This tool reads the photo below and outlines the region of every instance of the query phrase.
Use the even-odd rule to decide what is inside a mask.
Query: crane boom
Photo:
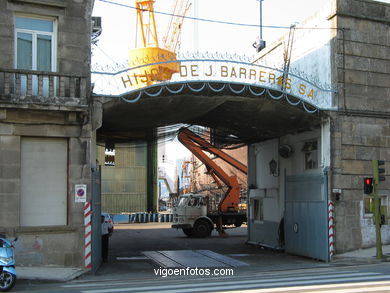
[[[184,19],[184,17],[189,9],[191,5],[190,0],[176,0],[172,13],[172,17],[171,18],[164,38],[163,39],[164,43],[164,47],[168,50],[176,52],[180,37],[182,26]]]
[[[218,205],[218,212],[226,212],[237,211],[240,198],[240,186],[235,175],[230,176],[213,160],[204,152],[207,152],[213,154],[239,170],[245,174],[247,174],[247,167],[239,161],[212,145],[208,142],[188,129],[184,128],[179,130],[178,137],[179,141],[193,153],[206,167],[210,175],[215,176],[225,184],[228,188],[228,190]]]

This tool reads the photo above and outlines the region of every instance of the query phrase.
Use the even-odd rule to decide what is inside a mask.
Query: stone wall
[[[335,54],[335,78],[339,88],[339,112],[332,114],[332,170],[331,187],[342,189],[341,199],[336,202],[335,212],[336,234],[336,251],[341,252],[375,245],[375,232],[372,218],[364,214],[363,177],[372,175],[371,159],[381,159],[390,162],[390,32],[390,5],[373,1],[361,0],[337,0],[337,12],[333,16],[338,28],[337,43]],[[382,239],[384,243],[390,243],[390,230],[388,225],[383,225],[382,230]],[[381,195],[387,195],[390,188],[390,177],[379,186]],[[385,165],[387,175],[389,171],[389,165]]]
[[[84,221],[83,214],[83,204],[74,202],[74,184],[87,184],[90,191],[90,164],[89,152],[91,141],[90,125],[80,125],[84,115],[76,112],[65,112],[37,111],[14,109],[6,109],[2,119],[0,119],[0,212],[0,231],[6,232],[7,236],[15,235],[19,236],[16,249],[18,265],[49,265],[82,266],[83,262]],[[33,137],[61,137],[68,138],[68,201],[67,206],[68,222],[66,226],[46,227],[20,227],[20,188],[21,180],[20,176],[21,164],[21,137]]]
[[[50,265],[84,267],[84,230],[83,203],[76,203],[74,199],[75,184],[87,184],[88,201],[91,193],[91,169],[95,164],[93,148],[94,142],[94,130],[101,125],[101,106],[92,105],[90,97],[90,61],[92,0],[85,1],[35,0],[6,0],[0,2],[0,83],[0,232],[6,232],[7,236],[18,236],[19,240],[16,245],[16,253],[17,265]],[[24,137],[55,138],[66,138],[68,143],[67,164],[68,174],[67,179],[66,226],[46,226],[24,227],[20,226],[21,186],[21,142]],[[83,77],[84,96],[76,97],[65,93],[59,100],[57,96],[50,96],[45,99],[40,99],[36,96],[18,96],[17,91],[5,93],[4,89],[5,77],[13,77],[15,61],[14,54],[14,16],[21,12],[25,16],[32,15],[50,17],[56,19],[56,70],[60,87],[63,77],[71,79],[76,75]],[[73,104],[74,97],[83,102]]]

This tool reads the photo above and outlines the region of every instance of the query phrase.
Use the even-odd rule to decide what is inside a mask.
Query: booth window
[[[318,167],[318,144],[317,140],[311,140],[313,141],[308,141],[304,143],[302,150],[303,153],[304,151],[304,162],[305,170],[310,170],[319,168]]]
[[[254,199],[253,202],[253,214],[252,219],[256,221],[263,221],[263,204],[262,199]]]

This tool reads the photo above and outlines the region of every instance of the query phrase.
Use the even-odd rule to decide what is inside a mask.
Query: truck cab
[[[188,236],[205,237],[209,236],[214,228],[214,224],[208,216],[208,197],[201,194],[185,194],[180,196],[177,203],[173,208],[173,221],[172,228],[182,229],[184,233]]]

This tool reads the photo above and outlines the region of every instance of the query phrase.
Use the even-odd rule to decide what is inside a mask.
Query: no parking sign
[[[75,202],[81,202],[85,203],[86,201],[87,190],[87,186],[84,184],[76,184],[75,187]]]

